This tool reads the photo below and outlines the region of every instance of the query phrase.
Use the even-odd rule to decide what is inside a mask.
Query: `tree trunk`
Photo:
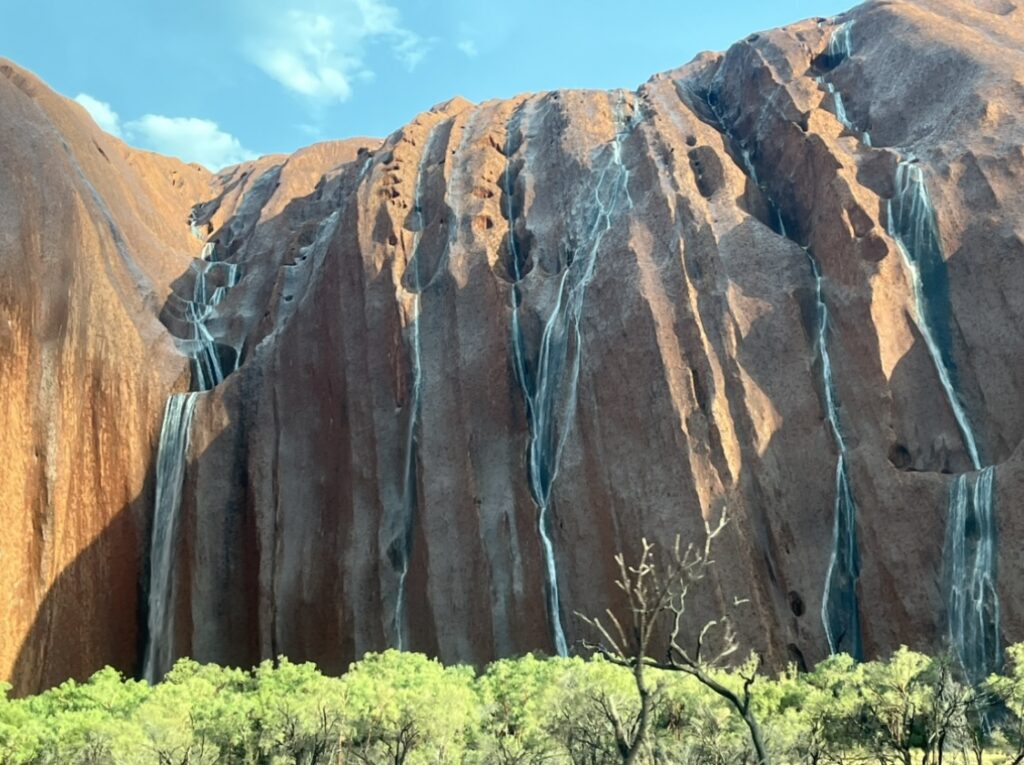
[[[762,733],[754,715],[750,710],[749,688],[745,690],[745,700],[741,700],[734,692],[719,683],[699,668],[694,667],[688,670],[683,670],[694,676],[704,685],[725,699],[738,711],[748,728],[756,757],[756,765],[770,765],[770,760],[764,745]],[[906,765],[913,765],[909,761]]]
[[[748,707],[742,714],[744,720],[750,732],[751,738],[757,758],[758,765],[769,765],[769,760],[760,728],[754,716],[750,713]]]
[[[644,674],[644,665],[641,657],[634,666],[634,677],[641,704],[638,718],[636,735],[630,744],[628,753],[623,761],[624,765],[634,765],[638,758],[646,742],[650,713],[651,704],[650,691],[646,684]]]

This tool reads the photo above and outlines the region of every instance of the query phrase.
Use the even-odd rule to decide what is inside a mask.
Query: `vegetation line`
[[[267,661],[248,671],[181,660],[158,686],[125,678],[108,667],[83,684],[70,681],[37,696],[14,700],[0,692],[0,763],[122,763],[163,765],[173,763],[365,763],[369,764],[470,763],[587,765],[625,761],[621,743],[635,735],[642,704],[650,708],[645,747],[630,761],[648,763],[756,763],[748,729],[724,697],[690,674],[647,668],[647,699],[638,697],[631,670],[603,659],[521,657],[494,662],[479,673],[465,666],[446,667],[422,655],[392,651],[364,656],[341,678],[323,676],[314,665]],[[749,688],[767,752],[775,763],[1021,763],[1024,756],[1024,646],[1010,647],[1008,671],[973,689],[957,679],[955,662],[901,649],[888,660],[858,664],[845,655],[831,657],[806,674],[791,669],[773,678],[761,673],[749,682],[755,661],[734,670],[713,670],[713,680],[739,697]]]

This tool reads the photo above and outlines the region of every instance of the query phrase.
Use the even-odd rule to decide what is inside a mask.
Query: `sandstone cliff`
[[[698,615],[749,598],[734,614],[741,637],[772,664],[816,661],[833,649],[873,655],[902,643],[932,649],[951,641],[969,664],[998,661],[997,641],[1024,638],[1019,603],[1024,365],[1020,283],[1024,278],[1024,12],[1003,1],[945,2],[871,2],[835,19],[816,19],[761,34],[652,79],[634,92],[558,91],[475,105],[456,98],[422,115],[384,141],[328,145],[211,175],[130,149],[95,130],[78,110],[8,65],[0,93],[9,133],[26,147],[0,146],[4,201],[0,211],[5,416],[1,588],[8,601],[0,668],[27,690],[108,662],[137,671],[146,637],[149,532],[160,410],[166,395],[187,385],[170,336],[192,338],[198,274],[224,289],[200,323],[210,338],[177,347],[199,357],[193,387],[204,364],[222,366],[224,381],[197,395],[166,593],[171,654],[245,665],[279,652],[338,671],[361,652],[395,645],[469,663],[530,650],[570,650],[583,633],[572,612],[594,613],[615,602],[613,552],[636,550],[640,538],[694,537],[725,507],[732,516],[712,583],[694,604]]]
[[[326,170],[353,157],[361,141],[319,145],[290,158],[270,157],[213,175],[203,168],[134,149],[98,129],[80,106],[53,93],[32,75],[0,59],[0,113],[5,135],[0,147],[0,403],[4,426],[0,441],[0,613],[0,674],[22,690],[44,687],[109,663],[134,672],[144,640],[146,556],[154,498],[154,461],[163,408],[169,392],[189,388],[189,364],[157,317],[204,244],[189,231],[191,209],[203,200],[220,199],[219,210],[207,210],[214,222],[234,215],[250,176],[273,167],[287,167],[279,193],[298,197],[310,191]]]

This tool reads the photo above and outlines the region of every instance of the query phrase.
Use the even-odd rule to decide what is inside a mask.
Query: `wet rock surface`
[[[0,145],[0,172],[22,186],[0,185],[0,347],[5,415],[0,596],[7,598],[0,670],[27,691],[109,663],[137,672],[145,637],[147,539],[160,413],[168,393],[189,387],[190,324],[180,304],[195,294],[194,257],[236,265],[240,275],[205,323],[226,379],[196,400],[173,563],[174,653],[238,665],[281,653],[337,672],[365,651],[396,645],[464,662],[573,645],[585,635],[573,612],[596,613],[619,602],[613,586],[615,552],[635,553],[641,539],[695,538],[726,507],[731,516],[711,582],[694,600],[694,614],[716,614],[739,598],[750,602],[731,610],[742,640],[774,666],[858,647],[869,657],[904,643],[932,651],[949,639],[948,506],[957,475],[993,465],[1001,634],[1006,641],[1024,638],[1019,605],[1024,364],[1024,263],[1024,17],[1007,3],[876,2],[842,15],[763,32],[626,92],[558,91],[475,105],[457,98],[421,115],[384,141],[340,141],[212,174],[127,148],[96,130],[78,110],[11,66],[0,83],[1,114],[16,142]],[[924,311],[889,218],[900,162],[918,165],[934,212],[938,258]],[[837,525],[837,465],[841,457],[855,512],[852,525]],[[977,446],[976,461],[952,401],[961,407]],[[119,158],[110,168],[93,146]]]

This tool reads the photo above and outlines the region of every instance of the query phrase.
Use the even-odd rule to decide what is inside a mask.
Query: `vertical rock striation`
[[[2,561],[29,545],[31,559],[0,568],[6,577],[39,570],[49,543],[45,497],[75,472],[37,456],[116,432],[118,450],[104,456],[104,470],[132,471],[131,491],[111,492],[104,472],[80,517],[63,498],[53,505],[88,527],[19,606],[22,621],[60,599],[57,572],[73,587],[95,586],[86,540],[135,561],[108,577],[126,593],[125,606],[82,618],[139,623],[138,559],[149,544],[139,520],[151,517],[157,416],[166,394],[186,387],[182,374],[191,355],[194,411],[166,586],[172,654],[243,665],[280,653],[337,671],[363,652],[392,645],[474,663],[529,650],[571,652],[584,633],[574,615],[622,605],[613,586],[613,553],[634,554],[641,538],[694,537],[726,507],[732,517],[710,583],[694,601],[695,614],[711,614],[749,598],[734,614],[743,641],[773,664],[810,663],[837,649],[872,656],[904,643],[931,650],[950,643],[975,675],[998,661],[1001,642],[1024,638],[1016,588],[1022,572],[1010,541],[1024,533],[1022,452],[1024,181],[1024,17],[1011,3],[870,2],[846,14],[755,34],[721,54],[706,54],[629,92],[556,91],[475,105],[457,98],[426,112],[384,140],[328,144],[198,177],[163,251],[103,242],[89,261],[56,255],[53,262],[93,284],[123,283],[132,326],[106,300],[93,319],[48,345],[42,328],[11,333],[11,316],[47,317],[47,283],[4,274],[0,349],[10,366],[11,418],[5,449],[17,459],[3,497],[35,492],[6,526]],[[56,419],[59,360],[81,358],[74,381],[108,379],[138,418]],[[73,663],[52,663],[31,639],[10,669],[27,689],[108,660],[132,670],[141,658],[129,645]],[[59,174],[17,207],[28,217],[71,201],[97,206],[117,189],[58,186],[75,175]],[[31,245],[43,223],[16,224],[4,205],[1,230]],[[138,261],[160,305],[144,297],[119,251]],[[138,496],[127,532],[102,526]],[[143,362],[141,348],[160,348],[161,366]],[[178,342],[179,355],[153,319],[157,314]],[[82,358],[75,343],[107,343]]]

